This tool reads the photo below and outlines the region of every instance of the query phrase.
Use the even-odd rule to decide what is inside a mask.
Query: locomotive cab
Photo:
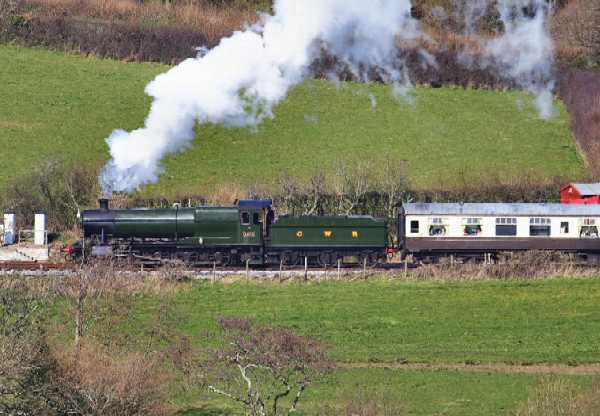
[[[242,241],[253,241],[259,243],[268,239],[272,222],[274,217],[274,213],[272,209],[272,200],[269,199],[265,200],[238,200],[237,204],[240,211],[240,228]]]

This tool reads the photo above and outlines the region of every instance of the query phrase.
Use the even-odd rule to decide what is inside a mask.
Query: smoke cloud
[[[143,128],[132,131],[115,130],[107,140],[111,157],[100,176],[104,192],[135,190],[145,184],[157,182],[162,170],[161,161],[167,155],[186,149],[196,137],[196,127],[202,136],[202,123],[216,123],[233,127],[256,126],[266,118],[273,117],[272,107],[284,99],[290,89],[310,76],[310,66],[324,52],[335,57],[345,71],[350,71],[357,79],[367,82],[375,78],[393,84],[392,95],[404,102],[414,104],[407,68],[398,51],[398,45],[423,37],[416,19],[411,18],[411,0],[275,0],[273,15],[262,15],[260,22],[223,40],[212,50],[200,49],[197,57],[186,60],[166,73],[158,76],[146,88],[146,93],[154,99]],[[462,8],[455,17],[463,19],[465,33],[478,40],[484,52],[478,57],[480,65],[496,71],[536,97],[535,101],[541,118],[553,117],[553,43],[547,27],[549,8],[544,0],[490,0],[455,0],[455,4]],[[477,22],[495,5],[504,26],[496,38],[489,40],[477,36]],[[419,54],[424,65],[441,71],[433,56],[422,49]],[[462,62],[468,66],[475,62],[474,55]],[[370,96],[372,109],[378,106],[375,98]],[[436,9],[441,18],[448,19],[446,14]],[[337,79],[333,70],[331,79]]]
[[[504,28],[503,35],[486,43],[486,51],[493,64],[499,67],[500,73],[512,79],[520,87],[536,96],[536,104],[541,119],[547,119],[553,117],[554,113],[552,92],[555,84],[553,79],[554,51],[552,38],[548,28],[547,19],[550,11],[548,6],[544,0],[499,0],[497,5]]]
[[[222,40],[218,46],[180,64],[164,74],[160,75],[146,87],[146,93],[154,99],[143,128],[129,132],[116,129],[107,140],[112,158],[105,167],[101,179],[104,192],[131,191],[145,184],[156,182],[162,170],[161,161],[165,156],[189,147],[195,137],[195,127],[204,123],[217,123],[236,127],[256,125],[267,117],[272,117],[272,107],[285,98],[289,89],[309,76],[308,66],[325,50],[336,57],[359,79],[367,81],[373,73],[392,84],[407,83],[402,63],[397,58],[396,45],[397,39],[414,39],[421,35],[417,22],[410,16],[411,6],[410,0],[275,0],[273,15],[264,15],[260,23]]]

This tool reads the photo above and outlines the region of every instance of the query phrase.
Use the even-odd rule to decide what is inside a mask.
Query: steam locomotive
[[[83,211],[81,218],[83,233],[82,252],[92,256],[130,258],[158,262],[175,259],[194,265],[213,264],[222,266],[280,264],[292,266],[304,261],[324,266],[355,261],[371,265],[385,260],[388,247],[388,232],[386,222],[369,216],[304,216],[300,217],[282,216],[276,219],[271,200],[242,200],[232,207],[206,207],[184,208],[112,210],[108,205],[108,200],[100,200],[100,209]]]
[[[212,207],[111,210],[107,200],[100,200],[100,209],[83,211],[81,218],[83,234],[81,251],[84,255],[135,259],[159,262],[176,259],[195,265],[257,265],[280,264],[291,266],[306,262],[312,265],[360,264],[373,265],[384,262],[393,253],[420,259],[452,255],[459,259],[477,258],[502,252],[545,250],[574,253],[595,262],[600,258],[600,205],[469,203],[407,203],[400,207],[395,231],[396,242],[392,243],[392,230],[385,220],[364,216],[276,216],[270,200],[243,200],[230,207]]]

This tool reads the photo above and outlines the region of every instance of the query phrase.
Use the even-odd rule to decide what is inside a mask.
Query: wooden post
[[[408,275],[408,259],[409,258],[405,257],[404,262],[404,278],[406,279]]]
[[[305,256],[305,260],[304,264],[305,268],[304,280],[307,281],[308,281],[308,256]]]
[[[366,269],[367,261],[367,257],[364,257],[363,262],[363,279],[366,279]]]
[[[450,258],[451,266],[454,266],[454,255],[451,255]]]
[[[212,279],[212,283],[214,284],[216,280],[216,261],[213,261],[213,268]]]
[[[283,261],[283,257],[280,258],[279,277],[278,275],[279,279],[279,283],[283,282],[282,281],[282,277]]]
[[[338,259],[337,262],[337,279],[340,280],[341,280],[341,259]]]
[[[247,259],[246,262],[246,280],[249,281],[249,259]]]

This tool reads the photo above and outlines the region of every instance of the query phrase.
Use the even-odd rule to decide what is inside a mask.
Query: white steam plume
[[[553,89],[555,84],[553,78],[554,52],[553,41],[548,29],[547,20],[549,12],[549,7],[544,0],[499,0],[497,6],[505,28],[503,35],[486,43],[486,54],[494,66],[498,66],[501,74],[510,77],[520,87],[536,96],[536,104],[541,119],[548,119],[554,116],[553,99]]]
[[[179,151],[189,146],[195,137],[194,129],[197,123],[220,123],[230,126],[256,125],[266,117],[272,117],[272,107],[286,97],[288,90],[307,77],[309,66],[324,49],[342,61],[359,79],[366,80],[374,73],[385,80],[394,83],[406,82],[403,67],[397,58],[396,45],[398,38],[413,39],[420,36],[418,25],[410,16],[411,4],[409,0],[275,0],[273,15],[265,15],[260,23],[242,32],[237,32],[203,55],[183,62],[166,73],[159,76],[146,87],[146,93],[154,99],[144,127],[130,132],[116,129],[107,140],[112,158],[104,169],[101,180],[105,192],[134,190],[144,184],[156,182],[161,171],[161,160],[168,154]]]

